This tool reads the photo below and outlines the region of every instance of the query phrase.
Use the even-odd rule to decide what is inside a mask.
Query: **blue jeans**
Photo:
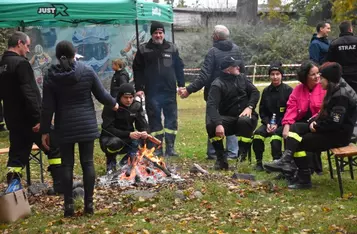
[[[226,152],[227,156],[232,156],[236,157],[238,154],[239,147],[238,146],[238,140],[236,136],[234,135],[229,135],[231,136],[226,136]],[[208,138],[207,145],[207,155],[215,155],[215,151],[211,143]]]

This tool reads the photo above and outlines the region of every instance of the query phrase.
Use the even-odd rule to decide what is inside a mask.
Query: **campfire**
[[[146,142],[143,147],[139,147],[138,152],[134,155],[130,156],[126,165],[122,166],[119,170],[101,177],[99,179],[99,184],[106,186],[128,186],[141,183],[146,184],[154,184],[167,182],[174,181],[183,181],[180,176],[174,174],[167,168],[163,157],[157,157],[154,153],[156,148],[162,147],[161,141],[151,135],[147,138],[156,145],[156,147],[148,148]]]

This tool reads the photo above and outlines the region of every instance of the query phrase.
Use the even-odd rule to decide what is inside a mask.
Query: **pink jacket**
[[[314,88],[310,94],[308,87],[302,84],[300,84],[294,88],[291,94],[287,103],[287,108],[286,112],[282,121],[282,125],[288,124],[290,125],[303,118],[306,114],[309,107],[313,117],[317,114],[320,110],[326,91],[322,89],[321,85],[317,84]]]

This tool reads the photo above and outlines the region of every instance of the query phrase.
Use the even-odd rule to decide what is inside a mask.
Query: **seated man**
[[[116,158],[117,154],[122,154],[126,153],[120,164],[124,165],[129,156],[134,154],[137,152],[140,139],[146,139],[148,135],[147,132],[148,126],[142,106],[140,102],[134,100],[135,91],[133,85],[127,83],[121,85],[118,90],[117,102],[119,103],[119,108],[116,112],[109,108],[104,108],[102,115],[103,120],[102,131],[100,138],[100,143],[101,149],[105,152],[107,159],[107,172],[114,171],[116,170]],[[133,128],[135,123],[135,129]]]
[[[264,169],[262,163],[263,154],[264,150],[264,141],[266,137],[271,137],[270,143],[271,145],[271,153],[274,160],[280,158],[282,153],[281,149],[282,147],[282,128],[281,121],[284,116],[288,99],[293,89],[289,85],[282,83],[283,71],[280,63],[270,64],[269,71],[269,75],[271,82],[271,84],[263,90],[262,96],[259,107],[259,114],[261,118],[262,125],[255,131],[253,138],[253,149],[255,153],[256,159],[256,171],[263,171]]]
[[[217,170],[228,169],[227,157],[224,153],[223,138],[234,134],[238,136],[239,144],[239,149],[241,157],[247,153],[250,147],[252,134],[257,124],[258,115],[254,110],[259,100],[260,93],[255,86],[242,74],[240,74],[240,66],[243,61],[237,60],[229,56],[225,56],[220,66],[221,72],[220,77],[216,78],[213,82],[210,89],[207,102],[206,117],[207,115],[206,126],[209,137],[216,152],[217,158],[214,168]]]

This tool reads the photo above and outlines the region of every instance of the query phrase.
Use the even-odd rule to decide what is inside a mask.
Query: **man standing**
[[[221,76],[214,80],[211,86],[207,101],[206,116],[206,127],[208,135],[216,152],[217,158],[214,169],[219,170],[227,170],[228,166],[227,157],[224,153],[223,138],[227,135],[237,135],[239,140],[239,147],[241,152],[248,152],[250,147],[252,134],[257,124],[258,115],[254,110],[259,100],[260,93],[255,86],[246,78],[244,74],[240,74],[240,65],[242,62],[233,58],[233,57],[228,56],[223,59],[221,66]]]
[[[342,21],[339,26],[340,33],[339,38],[332,41],[328,52],[327,59],[328,61],[335,62],[339,63],[342,67],[342,76],[349,85],[357,92],[357,37],[353,33],[353,29],[351,21]],[[357,142],[357,125],[356,123],[353,133],[351,141],[353,142]]]
[[[176,81],[179,87],[184,87],[185,85],[183,69],[184,65],[179,55],[177,47],[172,43],[165,40],[165,32],[164,25],[159,22],[152,22],[150,32],[152,36],[148,43],[145,43],[139,47],[133,63],[134,79],[135,86],[138,96],[142,96],[145,92],[146,107],[149,122],[150,134],[162,141],[165,135],[166,156],[178,156],[174,148],[177,131],[177,118]],[[162,148],[156,151],[157,156],[163,155]],[[164,128],[162,125],[161,114],[163,110],[164,118]]]
[[[213,47],[211,48],[206,56],[200,71],[199,75],[190,85],[185,88],[180,90],[180,96],[184,98],[188,97],[192,93],[196,92],[205,87],[204,92],[204,100],[207,101],[207,99],[211,84],[220,74],[220,64],[222,60],[225,56],[230,56],[237,60],[242,60],[242,56],[239,47],[228,39],[229,37],[229,29],[222,25],[216,25],[213,32],[212,36],[213,42]],[[233,135],[231,136],[227,136],[226,141],[228,157],[231,158],[236,158],[238,155],[238,146],[236,137]],[[215,153],[212,145],[208,139],[207,146],[207,159],[215,159]],[[240,73],[244,73],[244,65],[240,69]]]
[[[329,47],[329,42],[327,38],[330,31],[331,31],[331,27],[329,23],[325,22],[324,22],[317,24],[316,29],[317,33],[314,33],[310,42],[309,51],[310,60],[311,60],[320,65],[327,60],[326,59],[326,58]]]
[[[40,120],[41,98],[39,90],[34,77],[34,73],[29,62],[25,57],[29,52],[30,44],[30,38],[24,32],[16,32],[8,39],[8,49],[3,55],[0,64],[0,97],[3,101],[4,109],[4,114],[6,125],[9,131],[10,145],[9,157],[7,165],[8,168],[7,179],[8,184],[14,179],[18,179],[22,170],[28,163],[31,150],[34,142],[48,155],[49,163],[49,170],[53,178],[55,192],[61,193],[60,181],[61,175],[60,167],[61,163],[61,159],[58,148],[52,147],[49,152],[43,148],[41,141],[41,136],[39,132],[40,128]]]

